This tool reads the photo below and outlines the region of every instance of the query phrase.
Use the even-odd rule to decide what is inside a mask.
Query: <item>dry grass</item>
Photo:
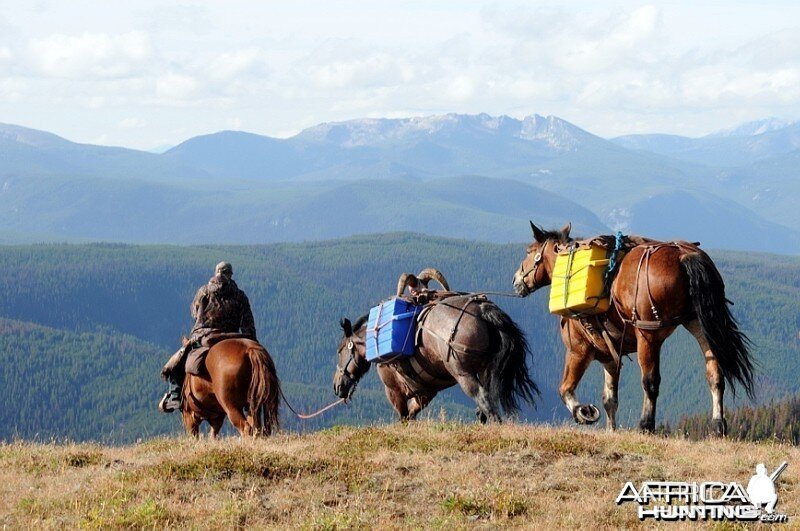
[[[770,468],[786,459],[791,465],[781,478],[779,509],[800,521],[800,495],[797,478],[800,467],[800,450],[784,445],[711,441],[695,442],[646,436],[630,432],[608,434],[596,429],[575,429],[509,424],[490,426],[424,422],[405,426],[338,428],[308,435],[281,435],[265,440],[204,441],[157,439],[134,446],[117,448],[88,445],[47,445],[20,443],[0,445],[0,527],[17,528],[227,528],[236,527],[334,529],[365,528],[615,528],[639,526],[634,505],[615,506],[614,500],[625,481],[662,480],[727,480],[746,484],[756,463],[765,461]]]

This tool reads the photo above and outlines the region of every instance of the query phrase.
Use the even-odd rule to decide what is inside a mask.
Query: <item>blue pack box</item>
[[[422,308],[398,298],[392,298],[371,309],[369,315],[366,333],[366,359],[371,362],[387,362],[402,356],[414,355],[415,345],[416,318]]]

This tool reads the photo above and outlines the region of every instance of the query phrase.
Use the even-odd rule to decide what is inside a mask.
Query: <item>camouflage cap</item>
[[[231,277],[233,273],[232,267],[230,263],[224,261],[217,264],[215,270],[215,274]]]

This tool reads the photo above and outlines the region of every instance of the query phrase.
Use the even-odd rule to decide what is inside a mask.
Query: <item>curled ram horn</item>
[[[398,282],[396,296],[402,296],[407,286],[416,287],[418,284],[418,280],[416,276],[410,273],[403,273],[400,277]]]
[[[432,280],[436,280],[442,287],[445,291],[449,291],[450,289],[449,285],[443,274],[435,268],[425,268],[417,275],[417,279],[428,289],[428,283]]]

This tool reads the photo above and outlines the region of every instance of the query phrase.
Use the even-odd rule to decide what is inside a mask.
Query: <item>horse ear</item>
[[[341,320],[340,324],[344,332],[346,337],[350,337],[353,333],[352,329],[352,325],[349,319],[345,318]]]
[[[559,232],[563,235],[562,236],[565,241],[569,239],[570,232],[572,227],[571,222],[568,222]]]
[[[529,221],[535,241],[539,243],[543,243],[545,239],[544,231],[538,227],[531,221]]]

